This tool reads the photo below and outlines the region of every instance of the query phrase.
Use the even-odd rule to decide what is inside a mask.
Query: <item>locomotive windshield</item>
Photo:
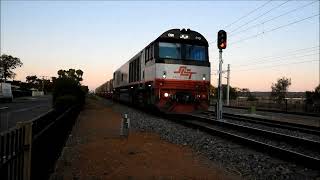
[[[170,43],[160,42],[159,45],[159,57],[162,58],[179,59],[181,59],[181,44],[177,43]]]
[[[159,57],[162,58],[172,59],[185,60],[204,61],[206,60],[206,47],[204,46],[195,45],[185,44],[175,43],[159,42]]]
[[[205,47],[203,46],[194,45],[190,45],[186,44],[185,47],[185,59],[192,60],[205,61]]]

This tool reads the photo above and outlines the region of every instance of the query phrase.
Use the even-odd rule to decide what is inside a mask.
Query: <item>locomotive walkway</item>
[[[80,114],[61,156],[58,161],[55,170],[51,177],[52,180],[59,179],[238,179],[219,168],[203,157],[195,154],[190,148],[185,146],[172,144],[163,140],[156,134],[136,131],[131,129],[128,138],[122,137],[120,135],[121,114],[112,111],[112,104],[106,105],[95,99],[89,98],[84,110]]]

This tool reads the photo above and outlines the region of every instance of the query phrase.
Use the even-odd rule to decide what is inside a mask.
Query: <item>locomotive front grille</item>
[[[195,102],[195,98],[193,94],[192,96],[192,93],[188,92],[177,92],[173,97],[173,98],[176,102],[183,103],[191,103]]]

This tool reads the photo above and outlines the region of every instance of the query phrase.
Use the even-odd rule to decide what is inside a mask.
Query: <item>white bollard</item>
[[[130,125],[130,119],[129,119],[127,114],[124,114],[124,116],[122,118],[120,132],[120,136],[123,136],[128,137],[129,133]]]

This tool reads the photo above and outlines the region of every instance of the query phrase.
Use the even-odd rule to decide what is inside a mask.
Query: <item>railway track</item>
[[[281,121],[267,119],[249,116],[240,115],[236,114],[227,113],[223,113],[223,117],[227,119],[238,120],[238,121],[249,122],[257,124],[265,125],[271,127],[280,128],[284,128],[290,130],[296,131],[313,134],[316,135],[320,135],[320,128],[318,127],[311,126],[300,124],[292,123]],[[215,117],[215,112],[213,111],[206,111],[205,114],[212,117]]]
[[[249,126],[222,120],[223,121],[214,120],[204,115],[183,115],[184,121],[178,121],[184,124],[193,128],[201,129],[211,134],[222,136],[234,140],[238,143],[244,144],[252,147],[264,153],[268,153],[274,156],[280,157],[282,159],[296,162],[310,168],[315,169],[320,169],[320,151],[319,153],[320,145],[320,141],[290,135],[286,134]],[[286,128],[288,126],[281,126],[282,128]],[[227,117],[224,115],[225,119]]]
[[[256,111],[269,112],[274,113],[287,114],[298,115],[305,116],[316,117],[320,117],[320,114],[318,113],[313,113],[299,112],[287,111],[271,109],[260,108],[256,108]],[[224,106],[225,108],[238,109],[246,109],[246,111],[249,107],[233,106]],[[214,104],[213,106],[215,106]]]

